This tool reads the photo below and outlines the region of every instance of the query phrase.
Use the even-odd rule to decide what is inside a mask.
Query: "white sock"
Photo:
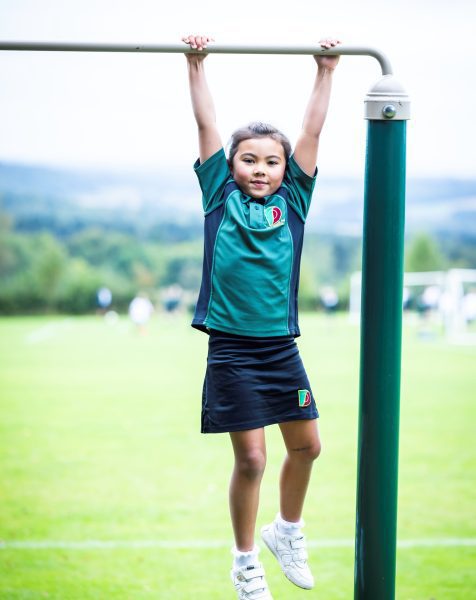
[[[298,535],[301,533],[300,529],[304,526],[304,522],[301,518],[298,522],[290,522],[283,519],[280,513],[278,513],[275,520],[276,525],[279,532],[285,535],[291,535],[293,536]]]
[[[255,545],[253,549],[249,551],[243,552],[239,550],[235,547],[232,548],[232,553],[234,557],[233,568],[237,569],[243,567],[254,566],[258,564],[258,558],[259,548]]]

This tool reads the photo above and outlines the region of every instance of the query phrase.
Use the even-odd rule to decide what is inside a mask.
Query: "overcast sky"
[[[0,0],[0,40],[29,40],[157,43],[178,42],[182,33],[209,31],[219,43],[315,43],[323,36],[335,35],[347,43],[378,47],[390,58],[396,76],[412,99],[412,118],[408,123],[408,173],[412,176],[476,177],[476,35],[476,2],[468,0],[441,1],[437,0],[342,0],[338,2],[262,0],[252,2],[125,0]],[[197,153],[197,141],[188,96],[185,60],[182,55],[14,53],[0,52],[0,160],[47,164],[128,168],[180,169],[192,165]],[[218,124],[225,142],[234,128],[257,118],[273,123],[295,141],[315,73],[312,57],[246,56],[213,55],[207,58],[208,78],[216,102]],[[326,175],[359,175],[363,172],[366,129],[363,113],[363,96],[380,75],[379,63],[370,57],[343,57],[336,73],[331,107],[320,145],[319,168]]]

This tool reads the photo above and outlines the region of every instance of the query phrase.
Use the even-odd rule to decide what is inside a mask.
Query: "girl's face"
[[[258,199],[271,195],[280,187],[285,173],[286,161],[282,144],[270,137],[250,138],[239,143],[236,153],[233,158],[232,169],[233,177],[240,188],[245,194]]]

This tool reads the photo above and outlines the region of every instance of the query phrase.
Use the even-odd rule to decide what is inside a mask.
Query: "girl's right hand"
[[[201,52],[206,49],[208,43],[214,41],[214,38],[206,35],[198,35],[190,35],[182,37],[182,41],[190,46],[190,48],[198,51],[196,52]],[[187,52],[187,56],[189,55]]]

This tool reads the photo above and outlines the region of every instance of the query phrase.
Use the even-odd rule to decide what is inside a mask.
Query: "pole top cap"
[[[405,90],[401,84],[394,76],[390,75],[385,75],[376,82],[369,91],[364,101],[365,105],[365,118],[371,120],[408,120],[410,117],[410,100]]]

